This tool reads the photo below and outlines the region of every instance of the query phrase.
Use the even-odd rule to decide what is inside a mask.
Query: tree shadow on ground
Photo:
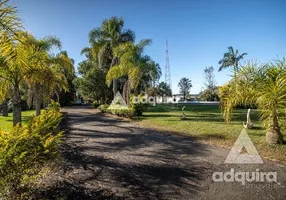
[[[208,177],[210,167],[206,163],[197,158],[208,154],[208,150],[205,145],[195,142],[192,137],[181,135],[174,135],[151,130],[152,129],[135,128],[120,120],[107,117],[100,113],[93,114],[92,116],[79,113],[68,113],[68,119],[62,127],[67,130],[61,150],[61,154],[65,161],[63,168],[63,177],[69,176],[70,183],[59,183],[51,187],[43,196],[55,193],[66,185],[72,188],[70,192],[63,189],[65,196],[61,199],[78,199],[69,197],[74,192],[75,196],[79,194],[74,191],[81,191],[81,195],[87,194],[90,195],[99,191],[101,195],[109,194],[104,198],[109,199],[123,198],[126,199],[189,199],[199,194],[206,187],[203,183]],[[89,197],[83,196],[83,199],[89,199]],[[88,193],[88,188],[93,188]]]

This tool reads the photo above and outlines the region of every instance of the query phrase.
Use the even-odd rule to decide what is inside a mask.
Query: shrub
[[[109,106],[108,104],[104,104],[102,105],[101,105],[97,108],[100,110],[102,111],[100,112],[106,113]]]
[[[48,109],[50,110],[54,110],[58,112],[60,111],[60,103],[56,102],[53,100],[52,99],[50,104],[48,104]]]
[[[58,126],[63,116],[53,107],[49,107],[47,110],[43,111],[41,115],[35,117],[29,122],[27,127],[16,126],[9,132],[0,131],[0,199],[14,199],[21,198],[21,188],[35,179],[43,164],[48,161],[56,157],[58,152],[57,150],[63,133],[58,130]]]
[[[100,112],[106,113],[113,114],[111,115],[116,115],[121,117],[132,118],[134,115],[134,110],[129,108],[123,107],[119,105],[109,106],[111,105],[103,104],[105,105],[101,105],[97,108],[102,111]]]
[[[98,108],[100,104],[96,101],[95,100],[92,104],[92,105],[94,108]]]
[[[134,116],[134,111],[131,109],[108,109],[107,111],[108,113],[122,117],[131,118]]]
[[[138,94],[138,103],[135,103],[131,100],[133,100],[134,95],[131,95],[130,100],[130,106],[134,113],[134,116],[142,116],[144,111],[146,111],[149,105],[147,102],[147,99],[145,99],[145,95],[144,94],[140,94],[139,96]],[[145,100],[146,100],[144,104],[143,101]]]

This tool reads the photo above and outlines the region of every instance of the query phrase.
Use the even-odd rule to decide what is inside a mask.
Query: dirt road
[[[241,200],[246,199],[286,199],[286,167],[270,161],[264,160],[264,164],[250,165],[243,164],[239,165],[227,165],[223,163],[230,150],[210,146],[196,142],[193,138],[187,136],[164,133],[141,127],[132,122],[104,115],[97,110],[86,107],[75,107],[63,109],[67,114],[65,126],[66,133],[61,151],[64,159],[64,167],[57,173],[49,178],[56,179],[54,184],[49,186],[46,191],[40,194],[47,199],[55,199],[61,197],[61,199],[237,199]],[[254,172],[258,170],[266,172],[275,171],[278,176],[278,183],[262,182],[251,182],[244,185],[240,182],[214,182],[212,176],[214,172],[226,172],[232,170],[239,171]]]

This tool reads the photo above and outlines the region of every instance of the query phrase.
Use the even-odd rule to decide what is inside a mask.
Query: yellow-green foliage
[[[52,99],[49,105],[48,104],[48,109],[52,110],[52,109],[58,112],[60,111],[60,103],[56,102],[53,100]]]
[[[54,158],[57,154],[57,149],[61,139],[62,134],[59,130],[58,127],[63,115],[54,109],[48,109],[43,111],[41,115],[33,118],[29,123],[27,127],[23,127],[17,126],[13,128],[11,132],[0,131],[0,199],[15,199],[18,197],[21,186],[30,182],[34,179],[44,163]]]

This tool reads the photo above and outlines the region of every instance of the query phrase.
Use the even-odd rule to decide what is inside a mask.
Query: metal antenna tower
[[[168,86],[169,84],[170,89],[172,90],[171,78],[170,65],[169,61],[168,48],[168,40],[166,40],[166,58],[165,73],[165,82]]]

